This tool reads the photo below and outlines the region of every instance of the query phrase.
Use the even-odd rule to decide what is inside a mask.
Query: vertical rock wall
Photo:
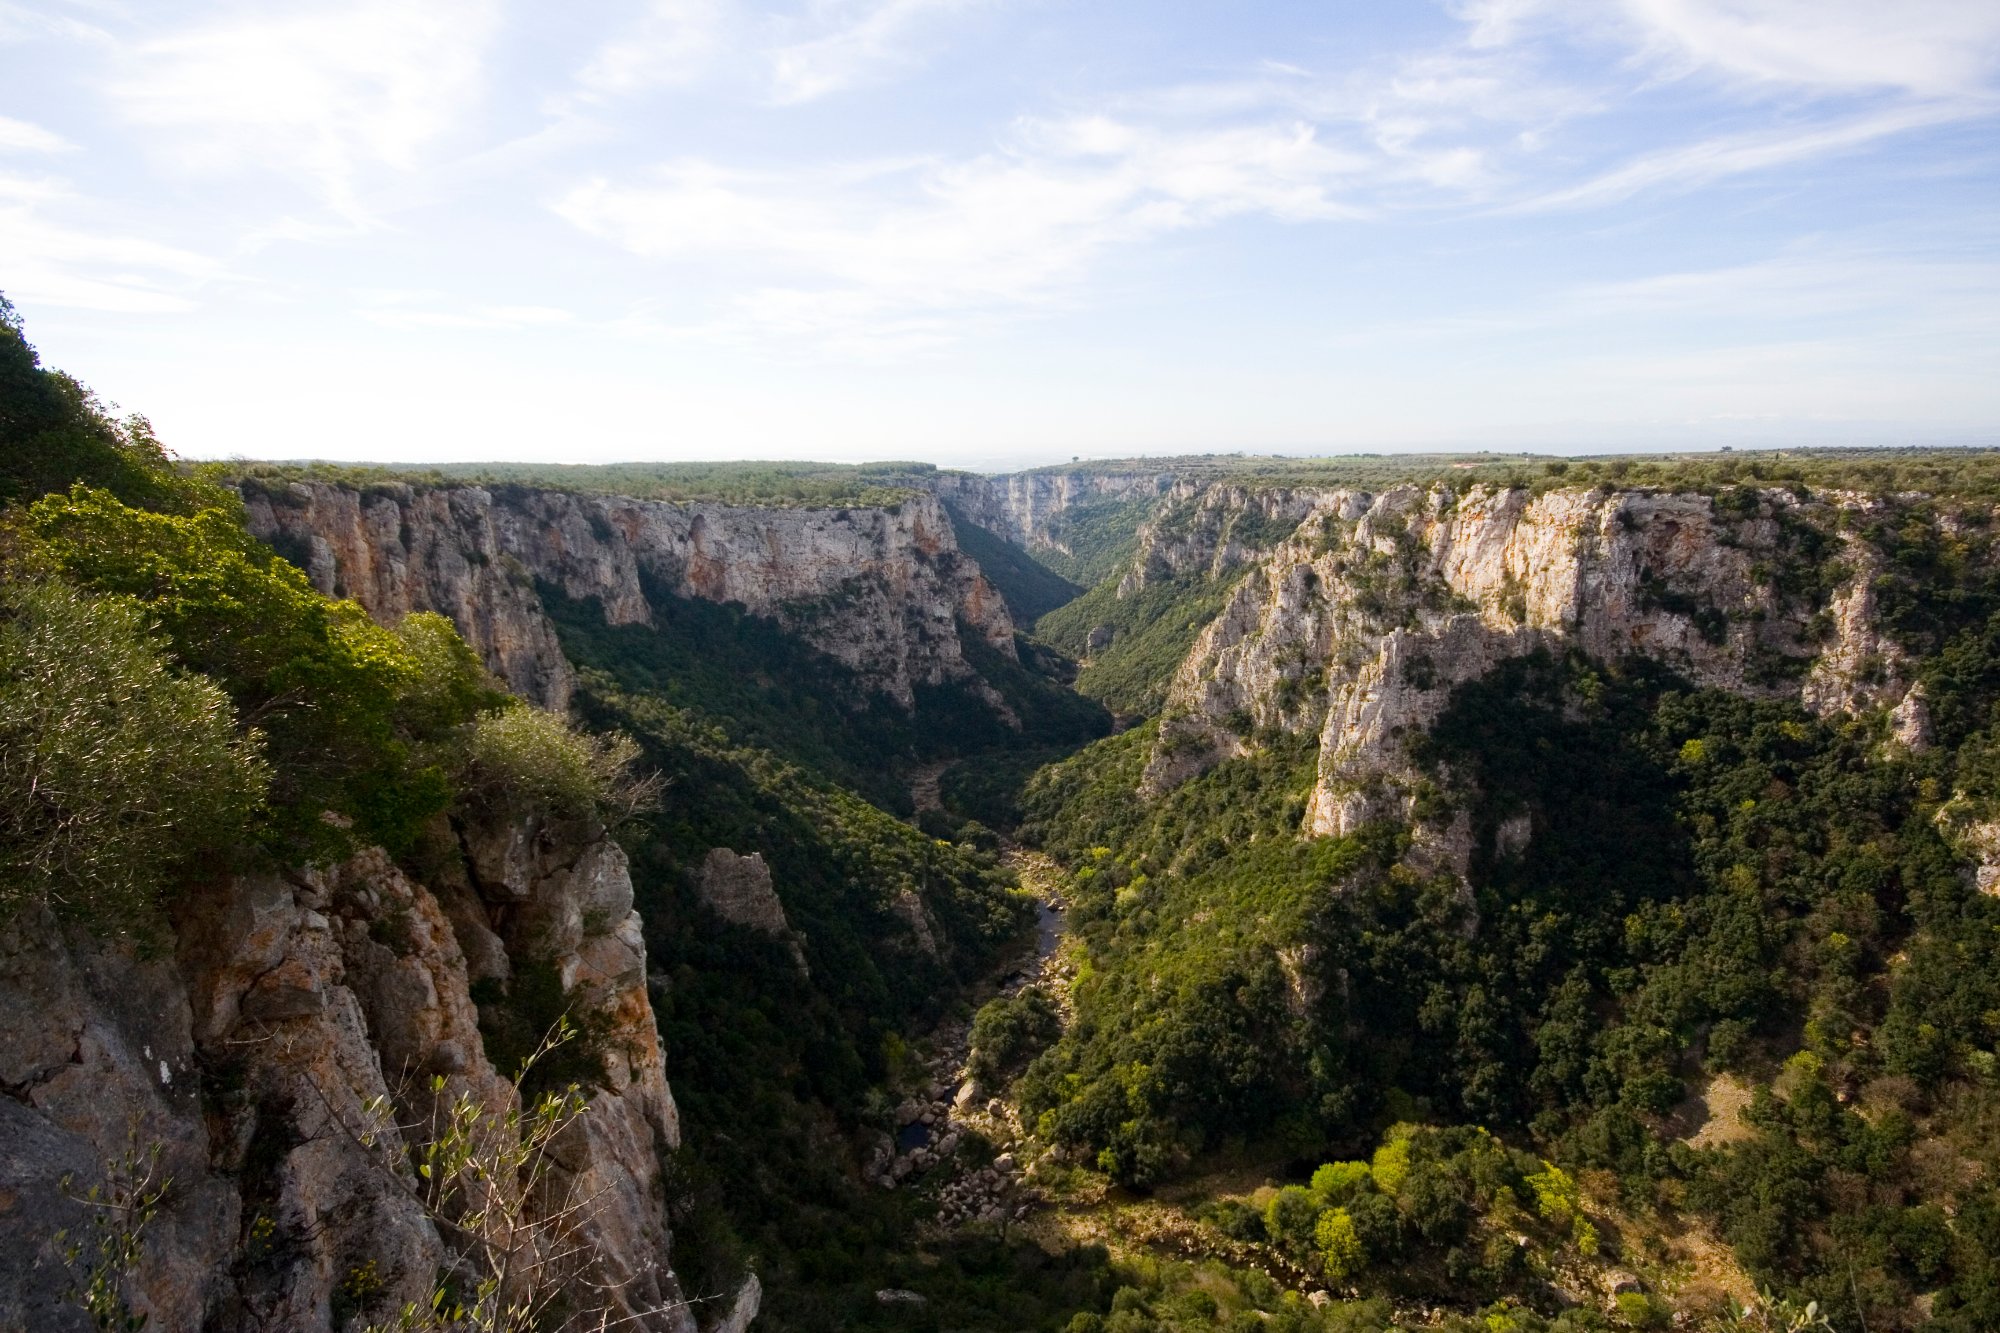
[[[355,599],[386,622],[416,609],[445,613],[511,689],[550,708],[565,707],[575,683],[534,586],[545,581],[575,599],[597,599],[610,625],[652,623],[646,580],[679,596],[738,605],[777,621],[905,707],[913,706],[915,686],[958,681],[983,685],[966,658],[962,633],[970,632],[1003,656],[1014,656],[1014,626],[999,595],[957,546],[949,518],[934,495],[915,495],[892,507],[793,508],[671,503],[518,488],[375,486],[360,490],[324,482],[246,487],[250,530],[302,565],[323,593]]]
[[[428,1296],[437,1274],[459,1264],[454,1239],[425,1210],[405,1150],[440,1106],[462,1095],[501,1115],[519,1096],[486,1056],[472,985],[529,964],[554,967],[579,1011],[589,1011],[603,1063],[585,1115],[555,1144],[554,1187],[588,1202],[578,1223],[592,1281],[615,1293],[613,1313],[635,1328],[688,1333],[695,1327],[669,1264],[663,1156],[679,1135],[645,982],[645,959],[623,855],[600,831],[522,821],[468,825],[462,847],[416,882],[376,849],[314,873],[244,875],[204,886],[179,904],[170,937],[144,945],[95,939],[31,913],[0,933],[0,1012],[33,1016],[0,1029],[0,1328],[87,1328],[63,1294],[69,1278],[49,1240],[56,1228],[87,1229],[89,1208],[76,1200],[131,1145],[158,1145],[169,1188],[128,1295],[153,1328],[226,1332],[354,1328]],[[394,1109],[390,1128],[371,1106],[380,1098]]]

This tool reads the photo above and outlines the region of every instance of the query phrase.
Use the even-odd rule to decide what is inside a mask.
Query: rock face
[[[1117,502],[1155,499],[1166,493],[1175,481],[1173,473],[1143,468],[1116,472],[1047,469],[995,477],[952,472],[936,473],[929,482],[930,488],[964,518],[1026,549],[1055,549],[1070,552],[1060,530],[1063,516],[1077,507],[1098,502]]]
[[[614,1314],[641,1328],[689,1333],[695,1328],[668,1262],[663,1156],[679,1135],[644,979],[644,952],[622,853],[597,830],[545,827],[532,820],[477,824],[460,830],[465,850],[416,882],[376,849],[321,871],[230,877],[186,896],[163,948],[92,939],[30,914],[0,935],[0,1012],[35,1015],[0,1032],[0,1327],[85,1328],[88,1321],[62,1298],[68,1275],[47,1242],[58,1226],[88,1232],[88,1208],[74,1200],[132,1145],[158,1145],[169,1188],[126,1298],[158,1328],[214,1331],[355,1328],[428,1296],[436,1274],[459,1260],[424,1204],[406,1151],[458,1096],[499,1116],[520,1097],[487,1057],[472,986],[528,965],[554,968],[575,1008],[591,1013],[601,1066],[586,1113],[553,1144],[549,1195],[588,1199],[574,1234],[590,1254],[588,1278],[616,1293]]]
[[[800,972],[808,970],[802,947],[792,930],[774,886],[771,873],[760,852],[740,856],[729,848],[712,848],[695,875],[696,888],[704,904],[726,921],[785,940]]]
[[[648,586],[682,597],[739,605],[778,623],[859,674],[866,684],[910,708],[916,686],[962,680],[1000,705],[965,658],[963,631],[1011,659],[1014,627],[1000,596],[956,545],[950,520],[935,496],[919,494],[889,508],[784,508],[650,501],[519,488],[372,486],[364,490],[314,481],[245,488],[250,530],[302,565],[321,592],[354,599],[385,622],[417,609],[445,613],[513,691],[550,708],[565,707],[575,683],[534,586],[540,580],[577,599],[597,599],[610,625],[652,623]]]
[[[696,878],[703,902],[724,919],[765,933],[780,934],[788,932],[790,927],[774,888],[770,871],[759,852],[741,856],[727,848],[715,848],[709,852]]]
[[[1217,579],[1258,558],[1276,541],[1296,529],[1322,496],[1319,492],[1286,488],[1252,488],[1230,485],[1206,486],[1185,480],[1171,487],[1160,510],[1139,527],[1137,552],[1117,591],[1122,600],[1156,583],[1197,574]]]
[[[1403,740],[1433,722],[1456,687],[1536,648],[1575,649],[1608,661],[1637,653],[1663,661],[1696,682],[1741,692],[1794,695],[1820,712],[1902,702],[1898,732],[1916,741],[1924,718],[1871,619],[1869,563],[1854,557],[1830,608],[1817,607],[1783,590],[1790,526],[1809,519],[1829,529],[1837,515],[1774,490],[1723,513],[1707,495],[1561,490],[1397,488],[1379,495],[1350,491],[1249,491],[1217,487],[1165,512],[1147,531],[1128,581],[1250,564],[1176,675],[1143,788],[1156,793],[1248,747],[1250,733],[1261,727],[1319,735],[1318,775],[1304,823],[1309,834],[1343,834],[1378,816],[1407,816],[1414,776],[1403,757]],[[1437,860],[1464,866],[1463,830],[1431,830]],[[1268,555],[1230,540],[1247,525],[1263,533],[1296,524]],[[1833,630],[1824,642],[1808,630],[1816,616]],[[1516,850],[1532,833],[1524,827],[1506,830]]]

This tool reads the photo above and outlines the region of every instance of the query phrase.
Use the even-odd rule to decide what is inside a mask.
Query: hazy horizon
[[[1945,0],[1469,0],[1423,5],[1061,5],[1042,0],[648,0],[556,13],[509,0],[324,0],[269,13],[230,3],[0,3],[0,281],[45,359],[155,424],[181,455],[389,462],[910,459],[986,471],[1145,453],[1656,452],[1736,448],[2000,443],[2000,7]]]

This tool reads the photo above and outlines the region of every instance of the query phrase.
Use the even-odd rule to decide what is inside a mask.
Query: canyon
[[[403,855],[366,847],[328,865],[219,874],[172,913],[165,937],[97,938],[42,911],[14,922],[0,948],[0,1007],[47,1017],[0,1034],[1,1241],[22,1253],[91,1224],[94,1206],[63,1182],[173,1180],[129,1289],[134,1309],[171,1328],[360,1328],[361,1313],[421,1302],[465,1254],[407,1167],[457,1101],[505,1118],[526,1096],[495,1042],[496,996],[537,977],[588,1023],[587,1110],[551,1146],[550,1198],[589,1198],[568,1236],[586,1258],[570,1279],[612,1297],[606,1317],[676,1333],[756,1327],[773,1274],[674,1231],[690,1167],[670,1072],[712,1092],[731,1080],[668,1047],[662,1034],[719,956],[786,1005],[896,987],[937,1048],[882,1057],[878,1100],[792,1112],[818,1166],[891,1209],[916,1207],[945,1238],[989,1223],[1035,1227],[1067,1171],[1127,1172],[1120,1150],[1069,1139],[1034,1096],[975,1086],[952,997],[993,961],[965,941],[1012,927],[927,860],[950,848],[963,877],[992,831],[966,815],[966,778],[1018,748],[1057,771],[1068,761],[1022,721],[1019,672],[1053,688],[1147,633],[1168,647],[1151,712],[1105,743],[1135,757],[1104,845],[1034,865],[1082,909],[1147,931],[1188,855],[1114,849],[1116,831],[1274,753],[1310,755],[1310,777],[1275,837],[1306,850],[1405,829],[1404,870],[1450,880],[1470,908],[1486,868],[1536,845],[1550,813],[1533,807],[1475,831],[1464,781],[1438,806],[1439,772],[1414,749],[1466,688],[1525,658],[1648,664],[1689,687],[1877,726],[1881,754],[1923,755],[1935,733],[1920,660],[1893,623],[1891,556],[1865,535],[1901,502],[1850,490],[1424,482],[1372,487],[1233,480],[1138,466],[987,477],[938,472],[885,499],[769,504],[655,499],[519,484],[245,474],[234,481],[249,531],[303,570],[314,589],[392,627],[418,611],[445,615],[498,683],[538,707],[619,727],[641,720],[705,789],[668,787],[668,837],[623,846],[600,824],[517,810],[455,809]],[[571,658],[577,606],[608,628],[662,634],[688,602],[766,623],[860,694],[811,700],[858,717],[878,703],[931,728],[926,690],[956,686],[1013,736],[997,749],[912,753],[886,762],[918,792],[902,862],[868,841],[821,852],[835,878],[807,884],[787,819],[850,836],[859,803],[817,777],[740,750],[701,749],[674,728],[730,722],[697,710],[676,722]],[[1050,560],[1114,551],[1067,664],[1031,638],[993,577],[959,544],[966,524]],[[1224,932],[1254,968],[1277,968],[1285,1023],[1308,1030],[1347,993],[1311,917],[1288,913]],[[1982,891],[2000,884],[2000,816],[1977,790],[1957,790],[1935,818]],[[0,1270],[0,1323],[53,1319],[69,1297],[60,1263]],[[1067,937],[1065,971],[1014,972],[999,996],[1033,983],[1058,993],[1066,1033],[1095,1000],[1069,992],[1103,935]],[[932,1145],[899,1151],[896,1123],[915,1105],[954,1129]],[[776,1327],[794,1327],[809,1293],[794,1271],[777,1283]],[[713,1149],[743,1131],[709,1101],[700,1144]],[[1183,1253],[1202,1254],[1201,1227],[1180,1215],[1159,1224]],[[1303,1292],[1314,1267],[1291,1251],[1270,1262]],[[1623,1279],[1609,1261],[1578,1269],[1575,1285]],[[990,1163],[956,1157],[962,1140],[1006,1149]],[[648,931],[675,938],[669,963],[649,962]],[[892,1283],[883,1302],[920,1310],[926,1297]],[[784,781],[818,791],[805,806],[777,802]],[[1160,949],[1205,948],[1193,929],[1161,937]],[[1087,884],[1102,869],[1117,891],[1094,905]],[[1205,856],[1238,855],[1233,835],[1207,838]],[[1260,1263],[1240,1238],[1209,1252]]]

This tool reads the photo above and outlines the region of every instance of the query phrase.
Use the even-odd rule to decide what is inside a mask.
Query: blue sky
[[[184,455],[397,460],[903,457],[974,466],[1208,449],[1285,452],[1452,448],[1578,451],[1743,444],[2000,442],[2000,4],[1989,0],[1234,0],[813,0],[776,6],[688,0],[552,5],[516,0],[316,0],[255,4],[0,0],[0,280],[47,360],[140,412]]]

